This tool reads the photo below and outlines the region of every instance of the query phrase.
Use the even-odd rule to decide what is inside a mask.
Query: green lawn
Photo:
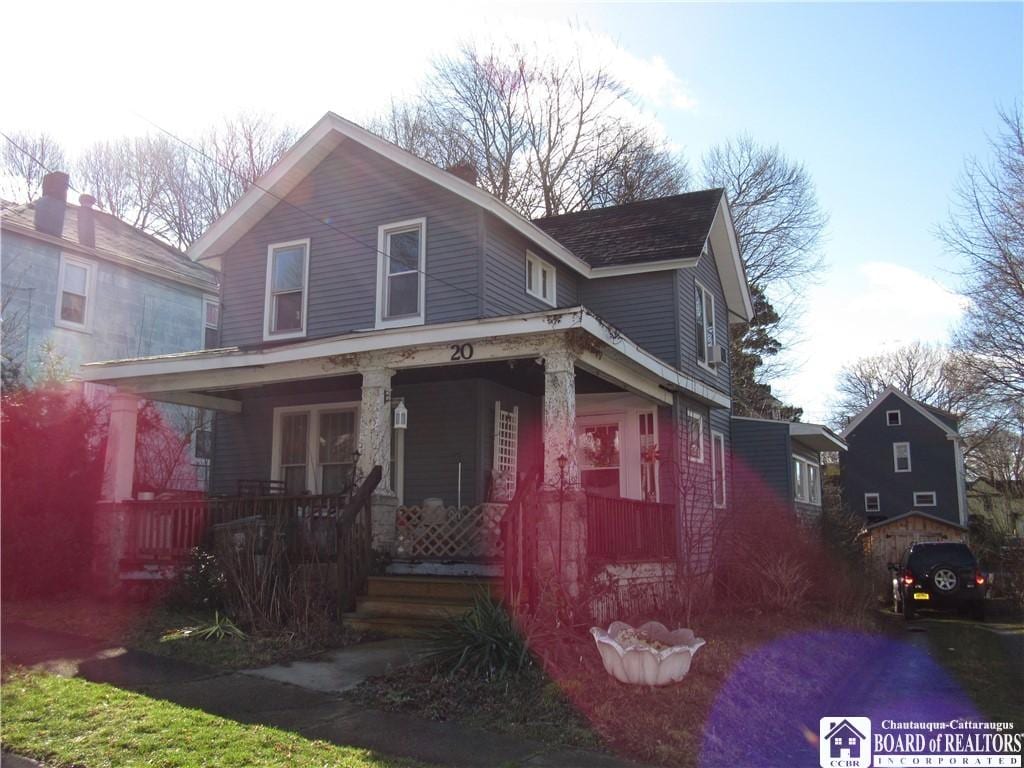
[[[44,761],[47,765],[92,768],[139,766],[170,768],[198,766],[341,766],[360,768],[417,765],[411,762],[386,759],[364,750],[308,740],[298,735],[263,726],[245,725],[159,700],[78,679],[57,677],[35,672],[15,672],[6,677],[2,689],[3,728],[0,741],[5,749]]]

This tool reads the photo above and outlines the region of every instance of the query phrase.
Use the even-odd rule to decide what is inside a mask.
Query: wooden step
[[[463,615],[472,607],[472,603],[465,600],[442,600],[431,597],[423,598],[400,596],[370,596],[357,598],[356,614],[367,617],[406,617],[432,619],[439,621]]]
[[[461,600],[471,603],[475,596],[482,591],[491,590],[494,595],[500,595],[501,582],[495,579],[434,576],[371,576],[368,580],[367,594],[371,597],[400,597],[433,598],[444,600]]]
[[[427,636],[437,631],[439,625],[436,620],[410,617],[374,617],[361,615],[357,613],[345,613],[342,617],[344,626],[358,632],[370,632],[391,637],[420,637]]]

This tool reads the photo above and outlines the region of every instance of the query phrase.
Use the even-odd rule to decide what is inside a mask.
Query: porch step
[[[496,579],[434,576],[373,576],[368,579],[367,595],[357,598],[356,611],[343,615],[343,622],[352,629],[394,636],[417,636],[431,633],[448,620],[462,615],[471,608],[475,597],[483,591],[491,590],[494,595],[500,594],[500,582]]]
[[[490,589],[494,595],[500,594],[501,582],[495,579],[436,576],[389,576],[369,576],[367,591],[368,597],[404,597],[433,598],[441,600],[460,600],[470,603],[478,593]]]

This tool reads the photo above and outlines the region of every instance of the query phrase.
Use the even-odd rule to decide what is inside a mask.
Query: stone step
[[[431,597],[383,596],[370,596],[357,598],[356,614],[367,617],[404,617],[433,619],[439,622],[446,619],[463,615],[472,607],[472,602],[465,600],[443,600]]]
[[[343,626],[359,632],[369,632],[390,637],[420,637],[427,636],[436,631],[439,625],[437,620],[408,617],[380,617],[366,616],[355,613],[346,613],[342,615]]]
[[[369,597],[398,597],[431,598],[450,601],[464,601],[470,604],[475,596],[482,591],[491,590],[493,595],[500,596],[501,581],[494,579],[436,576],[372,576],[368,578],[367,593]]]

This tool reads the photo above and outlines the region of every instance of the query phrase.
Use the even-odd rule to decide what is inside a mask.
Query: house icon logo
[[[822,768],[871,768],[871,723],[868,717],[832,716],[821,718],[819,726],[819,750],[820,764]]]

